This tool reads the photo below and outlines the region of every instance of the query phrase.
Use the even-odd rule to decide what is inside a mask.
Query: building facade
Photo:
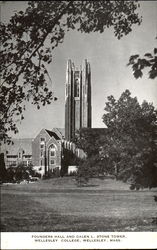
[[[75,137],[75,132],[81,128],[91,128],[92,113],[91,98],[91,71],[89,62],[86,59],[84,63],[80,68],[75,67],[74,62],[73,64],[71,60],[68,60],[67,65],[66,77],[65,92],[65,140],[70,141]]]
[[[4,157],[6,168],[12,167],[16,167],[18,164],[22,163],[26,166],[27,166],[32,163],[32,138],[24,138],[22,139],[12,139],[12,141],[13,143],[1,145],[1,152],[4,153]]]
[[[42,174],[45,174],[49,172],[53,172],[55,168],[56,169],[60,170],[61,168],[62,140],[62,135],[59,130],[56,129],[52,130],[42,129],[32,142],[32,163],[35,169]]]
[[[32,138],[16,139],[12,139],[13,143],[9,144],[4,144],[0,146],[0,153],[4,153],[4,159],[6,168],[12,167],[16,167],[21,163],[25,166],[33,165],[33,167],[36,171],[42,175],[44,175],[47,171],[53,172],[54,168],[60,170],[61,166],[62,148],[62,142],[64,139],[64,129],[58,128],[53,128],[52,130],[48,130],[43,128],[37,135],[34,139]]]

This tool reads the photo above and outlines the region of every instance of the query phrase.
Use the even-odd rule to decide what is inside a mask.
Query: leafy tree
[[[78,166],[80,162],[80,160],[76,155],[75,153],[70,150],[63,147],[62,156],[61,168],[60,175],[63,176],[68,173],[68,166],[72,165],[70,166],[74,165]]]
[[[155,142],[155,139],[157,127],[157,111],[152,104],[145,101],[140,105],[136,97],[132,98],[129,90],[125,90],[117,101],[113,96],[109,96],[105,108],[105,113],[103,116],[103,120],[108,128],[108,132],[104,142],[103,150],[104,154],[104,157],[108,156],[111,164],[112,171],[115,171],[117,178],[127,181],[129,180],[138,184],[145,186],[150,187],[157,184],[157,173],[155,165],[155,162],[157,162],[157,146]]]
[[[149,187],[157,185],[157,171],[154,163],[157,162],[157,146],[154,139],[155,139],[157,127],[157,111],[152,104],[148,103],[145,101],[140,105],[136,97],[131,97],[130,91],[126,90],[117,101],[113,96],[109,96],[105,108],[105,113],[103,117],[103,121],[107,125],[107,129],[98,129],[82,128],[77,134],[74,143],[86,153],[86,157],[80,164],[78,170],[78,180],[86,178],[86,182],[91,177],[96,175],[103,174],[104,172],[115,175],[117,179],[120,179],[124,181],[129,181],[138,185]]]
[[[100,174],[104,174],[104,173],[107,169],[107,165],[104,158],[101,157],[102,139],[106,133],[106,129],[99,129],[83,128],[76,132],[75,143],[79,149],[82,149],[85,154],[85,158],[80,160],[77,174],[78,182],[80,182],[80,180],[87,181],[90,177],[94,176],[98,176]]]
[[[56,100],[53,93],[48,89],[47,80],[49,76],[46,66],[47,63],[51,63],[52,59],[52,50],[57,47],[60,42],[61,44],[67,31],[75,29],[81,32],[98,32],[102,33],[106,28],[113,28],[115,35],[118,39],[132,31],[132,25],[141,23],[141,19],[136,12],[139,4],[135,1],[29,1],[26,10],[14,14],[11,18],[8,24],[0,23],[0,38],[1,48],[0,55],[1,75],[0,98],[1,102],[0,109],[0,139],[5,141],[9,140],[8,131],[11,130],[17,133],[18,131],[16,123],[18,119],[23,119],[23,112],[25,109],[24,101],[28,101],[40,108],[40,105],[49,104],[53,99]],[[45,46],[47,40],[50,46]]]
[[[83,150],[87,157],[88,158],[92,157],[93,155],[97,155],[99,154],[100,142],[100,137],[101,137],[104,132],[105,134],[105,129],[97,128],[93,129],[89,128],[81,128],[80,130],[76,132],[76,136],[75,137],[74,142],[77,146],[78,148]]]
[[[157,48],[154,48],[154,49],[153,53],[146,53],[143,58],[139,58],[141,57],[137,54],[138,55],[132,55],[129,60],[128,66],[132,66],[133,73],[134,77],[138,79],[139,78],[143,76],[143,72],[145,68],[149,69],[148,74],[150,79],[155,79],[157,76]]]

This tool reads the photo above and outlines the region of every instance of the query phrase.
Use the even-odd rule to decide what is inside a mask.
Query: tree
[[[86,155],[87,158],[89,158],[93,156],[94,155],[98,155],[100,150],[100,138],[102,135],[102,133],[105,133],[105,129],[101,128],[96,129],[86,128],[82,128],[76,132],[76,136],[75,137],[74,142],[77,146],[78,148],[83,150]]]
[[[107,125],[108,129],[107,135],[105,139],[103,148],[104,156],[108,155],[111,165],[113,171],[115,171],[117,178],[126,181],[130,181],[143,186],[150,187],[157,184],[157,173],[155,165],[157,161],[157,146],[155,142],[155,138],[157,129],[157,111],[152,104],[145,101],[140,105],[136,97],[132,98],[129,90],[125,90],[117,101],[113,96],[109,96],[105,108],[105,113],[103,116],[103,122]]]
[[[155,79],[157,76],[157,48],[154,48],[154,49],[153,53],[146,53],[143,58],[140,58],[140,56],[138,54],[134,55],[131,56],[129,60],[128,66],[132,66],[133,74],[136,79],[140,78],[144,75],[143,74],[144,69],[148,68],[149,69],[148,74],[150,79]]]
[[[107,169],[107,165],[104,158],[101,157],[102,142],[105,142],[101,139],[106,135],[106,129],[102,128],[95,129],[87,128],[83,128],[78,131],[77,130],[76,136],[74,142],[79,149],[82,149],[85,154],[85,157],[80,160],[77,175],[79,182],[81,179],[87,181],[90,177],[94,176],[98,176],[100,173],[102,176]]]
[[[7,172],[7,170],[5,166],[4,155],[3,153],[0,153],[0,181],[4,182],[5,181],[8,179]]]
[[[75,29],[81,32],[98,32],[102,33],[105,29],[112,27],[115,35],[118,39],[132,31],[132,25],[141,23],[141,19],[136,12],[139,5],[136,1],[29,1],[26,10],[14,14],[11,18],[8,24],[0,23],[0,37],[1,49],[0,53],[1,77],[0,98],[1,102],[0,109],[0,139],[5,141],[9,140],[8,131],[12,130],[16,133],[18,132],[17,125],[17,119],[21,120],[24,118],[23,113],[25,109],[24,101],[28,101],[40,108],[40,105],[48,104],[53,100],[57,99],[52,92],[48,89],[47,80],[49,76],[46,66],[47,63],[51,63],[52,59],[52,50],[57,47],[59,43],[62,43],[66,32],[70,30]],[[46,39],[49,43],[49,47],[45,46]]]
[[[62,156],[61,169],[60,174],[62,177],[68,173],[68,166],[72,166],[74,165],[78,166],[80,162],[80,160],[75,153],[71,150],[64,147],[63,146]]]

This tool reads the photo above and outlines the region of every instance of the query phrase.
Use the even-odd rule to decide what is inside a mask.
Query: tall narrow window
[[[55,151],[53,150],[51,150],[51,155],[50,153],[51,157],[55,156]]]
[[[43,149],[45,144],[45,138],[40,138],[40,148]]]
[[[43,157],[43,151],[41,151],[41,157]]]
[[[51,145],[50,148],[50,157],[54,157],[56,154],[56,150],[54,145]]]
[[[75,80],[74,93],[75,97],[79,97],[79,79],[77,77]]]

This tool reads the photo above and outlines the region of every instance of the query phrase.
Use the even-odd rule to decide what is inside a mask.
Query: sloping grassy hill
[[[129,191],[129,185],[109,179],[91,179],[86,187],[77,187],[76,184],[75,179],[71,177],[65,177],[41,181],[34,183],[27,184],[7,185],[2,186],[1,190],[2,200],[1,208],[2,224],[2,231],[38,231],[91,231],[156,231],[157,227],[156,221],[157,213],[157,204],[154,200],[153,196],[157,193],[155,189],[150,190],[146,189],[139,191]]]
[[[91,178],[85,186],[79,187],[76,182],[75,177],[62,177],[58,178],[54,178],[45,180],[40,180],[37,182],[26,184],[4,184],[6,190],[12,189],[13,190],[35,190],[42,191],[57,190],[70,189],[78,191],[79,190],[94,190],[92,191],[101,190],[129,190],[129,185],[120,181],[116,181],[110,178],[104,178],[106,179],[98,178]],[[29,189],[28,187],[29,184]]]

